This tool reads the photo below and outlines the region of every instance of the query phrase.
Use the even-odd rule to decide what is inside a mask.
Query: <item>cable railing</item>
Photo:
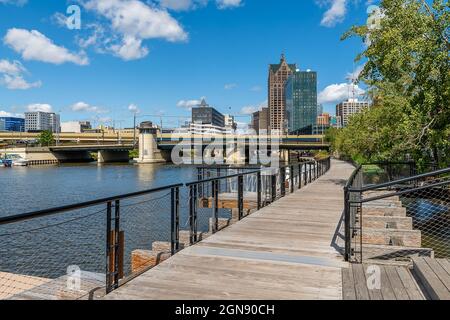
[[[406,172],[396,180],[373,184],[366,184],[366,167],[373,168],[376,164],[358,166],[353,173],[344,189],[345,199],[344,219],[345,225],[345,260],[355,262],[361,262],[371,260],[392,260],[402,262],[410,262],[412,258],[419,256],[450,258],[450,168],[443,169],[417,175],[413,170]]]
[[[60,207],[4,217],[0,217],[0,299],[93,299],[107,294],[135,277],[152,268],[176,253],[247,217],[258,210],[318,179],[330,169],[330,158],[324,160],[294,163],[276,168],[242,168],[230,167],[218,169],[212,166],[198,169],[198,180],[184,184],[177,184]]]

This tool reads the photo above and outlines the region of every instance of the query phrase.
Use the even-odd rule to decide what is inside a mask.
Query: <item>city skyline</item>
[[[132,3],[143,8],[144,12],[136,17],[153,28],[152,35],[139,31],[133,34],[137,46],[130,46],[121,51],[117,44],[125,44],[130,31],[130,25],[120,28],[112,23],[113,18],[90,1],[73,1],[81,7],[81,30],[70,30],[62,23],[66,8],[73,3],[47,4],[30,0],[20,6],[12,4],[13,1],[1,1],[0,9],[6,16],[0,23],[0,84],[0,115],[21,114],[29,110],[40,110],[61,113],[61,121],[90,120],[94,123],[104,120],[117,121],[121,127],[132,127],[133,113],[139,111],[140,115],[158,115],[149,120],[157,120],[161,115],[166,123],[180,123],[182,118],[190,119],[190,109],[204,97],[222,113],[235,115],[237,121],[249,123],[251,113],[267,103],[267,69],[269,64],[278,62],[282,52],[290,63],[296,63],[301,70],[312,69],[318,71],[319,103],[324,103],[325,111],[334,113],[335,105],[348,97],[348,76],[361,69],[353,63],[353,56],[362,48],[358,41],[340,42],[340,35],[352,25],[367,20],[367,4],[364,0],[357,3],[347,2],[343,12],[334,12],[332,1],[327,5],[320,6],[314,1],[259,4],[254,1],[212,2],[205,6],[201,5],[162,9],[162,4],[149,5],[141,1],[105,1],[117,10],[129,10],[119,6],[120,3]],[[30,43],[51,42],[53,51],[45,50],[35,52]],[[170,32],[158,26],[157,16],[167,19],[173,27]],[[107,35],[114,37],[116,46],[104,47]],[[270,27],[261,22],[270,18]],[[285,12],[291,10],[281,17],[277,12]],[[125,11],[128,17],[136,13]]]

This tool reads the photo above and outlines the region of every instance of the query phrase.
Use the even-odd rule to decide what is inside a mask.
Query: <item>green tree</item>
[[[54,143],[55,140],[52,132],[48,130],[41,132],[38,138],[38,140],[41,146],[49,146]]]
[[[408,155],[419,161],[434,161],[444,165],[450,164],[450,143],[449,139],[450,125],[450,70],[449,49],[450,17],[448,1],[442,0],[427,1],[423,0],[381,0],[380,23],[374,26],[355,26],[344,35],[343,39],[353,36],[360,37],[367,45],[365,50],[355,60],[366,60],[365,66],[358,79],[367,85],[369,94],[375,102],[375,107],[351,119],[349,126],[340,132],[335,140],[334,145],[341,153],[363,160],[386,160],[403,158]]]

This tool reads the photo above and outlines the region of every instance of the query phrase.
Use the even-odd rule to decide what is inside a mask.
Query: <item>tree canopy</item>
[[[50,130],[47,130],[40,133],[38,140],[41,146],[49,146],[55,142],[53,134]]]
[[[450,67],[449,52],[450,14],[448,1],[442,0],[427,1],[423,0],[382,0],[379,11],[373,13],[377,16],[374,24],[353,27],[341,38],[360,37],[366,45],[365,50],[356,57],[356,61],[364,60],[365,64],[358,80],[367,85],[368,94],[374,103],[373,107],[360,114],[353,116],[348,126],[338,132],[328,134],[335,150],[345,157],[361,162],[385,160],[402,160],[412,158],[419,162],[427,162],[431,161],[446,165],[450,165]]]

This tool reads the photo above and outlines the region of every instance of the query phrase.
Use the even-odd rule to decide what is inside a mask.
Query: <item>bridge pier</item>
[[[280,158],[282,162],[289,163],[290,158],[290,154],[289,150],[285,149],[281,150],[280,151]]]
[[[161,163],[166,162],[162,155],[160,150],[158,150],[157,139],[157,129],[153,127],[152,122],[142,122],[139,129],[139,158],[134,160],[139,164],[144,164]]]
[[[99,150],[101,151],[98,151],[98,163],[102,163],[121,162],[129,162],[129,152],[127,151],[104,150]]]

